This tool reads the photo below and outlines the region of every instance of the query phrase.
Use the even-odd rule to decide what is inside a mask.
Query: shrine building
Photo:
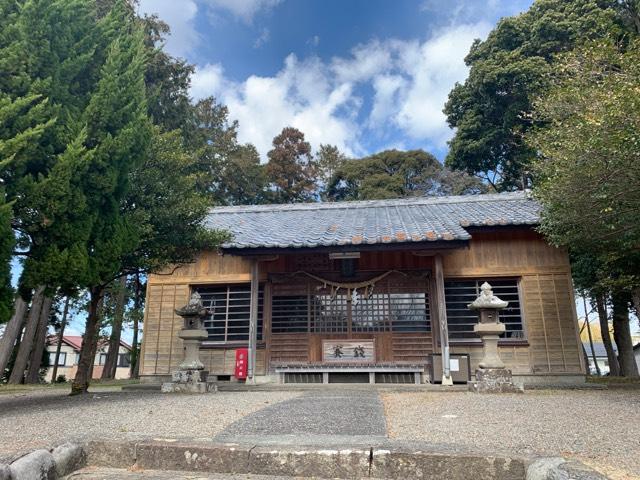
[[[423,383],[449,380],[464,382],[474,373],[483,349],[474,331],[478,313],[466,308],[479,294],[482,283],[489,282],[495,294],[509,304],[498,316],[507,329],[498,342],[501,359],[513,373],[514,381],[522,384],[584,382],[585,368],[577,324],[568,252],[551,246],[535,229],[539,221],[540,206],[524,192],[498,194],[325,203],[220,207],[211,209],[205,223],[212,229],[228,230],[232,237],[217,251],[202,251],[194,262],[148,278],[140,372],[143,382],[165,382],[183,359],[183,344],[178,335],[183,321],[174,311],[187,303],[193,292],[198,292],[207,311],[203,323],[209,335],[200,348],[200,358],[212,379],[235,381],[236,350],[247,349],[249,368],[247,382],[336,383],[340,382]]]

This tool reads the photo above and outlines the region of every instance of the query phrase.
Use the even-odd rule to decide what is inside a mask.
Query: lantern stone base
[[[485,369],[481,368],[476,370],[476,380],[469,382],[469,390],[476,393],[523,393],[523,386],[518,386],[513,383],[511,370],[504,368],[489,368]]]
[[[205,393],[213,391],[217,391],[217,385],[213,383],[207,383],[207,371],[198,369],[186,369],[173,372],[172,377],[172,382],[163,383],[161,389],[162,393]]]

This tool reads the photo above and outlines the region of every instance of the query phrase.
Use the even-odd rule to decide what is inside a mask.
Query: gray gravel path
[[[278,402],[299,396],[298,392],[222,392],[203,395],[168,395],[151,392],[96,392],[84,396],[68,397],[66,390],[0,395],[0,463],[9,462],[18,456],[38,448],[49,448],[67,441],[80,441],[90,439],[191,438],[205,438],[209,440],[233,422],[257,410]]]
[[[480,395],[468,393],[383,393],[390,437],[397,439],[426,441],[433,444],[452,445],[494,451],[502,451],[528,455],[544,455],[574,457],[616,479],[640,479],[640,391],[553,391],[531,391],[518,395]]]
[[[357,390],[350,389],[342,391],[323,391],[307,392],[300,396],[268,407],[254,413],[232,424],[216,437],[217,440],[259,444],[280,443],[304,444],[303,445],[349,444],[366,442],[386,436],[386,425],[383,406],[378,392],[369,389]]]

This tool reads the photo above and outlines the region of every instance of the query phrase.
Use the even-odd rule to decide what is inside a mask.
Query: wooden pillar
[[[435,292],[437,308],[439,332],[442,358],[442,385],[451,385],[453,384],[450,372],[450,357],[447,318],[446,313],[446,306],[444,286],[444,279],[442,255],[437,253],[434,259],[435,281]]]
[[[258,259],[251,259],[251,270],[250,313],[249,336],[249,340],[248,373],[248,378],[251,384],[255,384],[256,356],[257,343],[258,309],[259,283],[259,266]]]

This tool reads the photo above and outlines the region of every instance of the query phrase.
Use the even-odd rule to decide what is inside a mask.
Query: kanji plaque
[[[332,363],[371,363],[375,361],[375,344],[373,340],[323,340],[323,362]]]

